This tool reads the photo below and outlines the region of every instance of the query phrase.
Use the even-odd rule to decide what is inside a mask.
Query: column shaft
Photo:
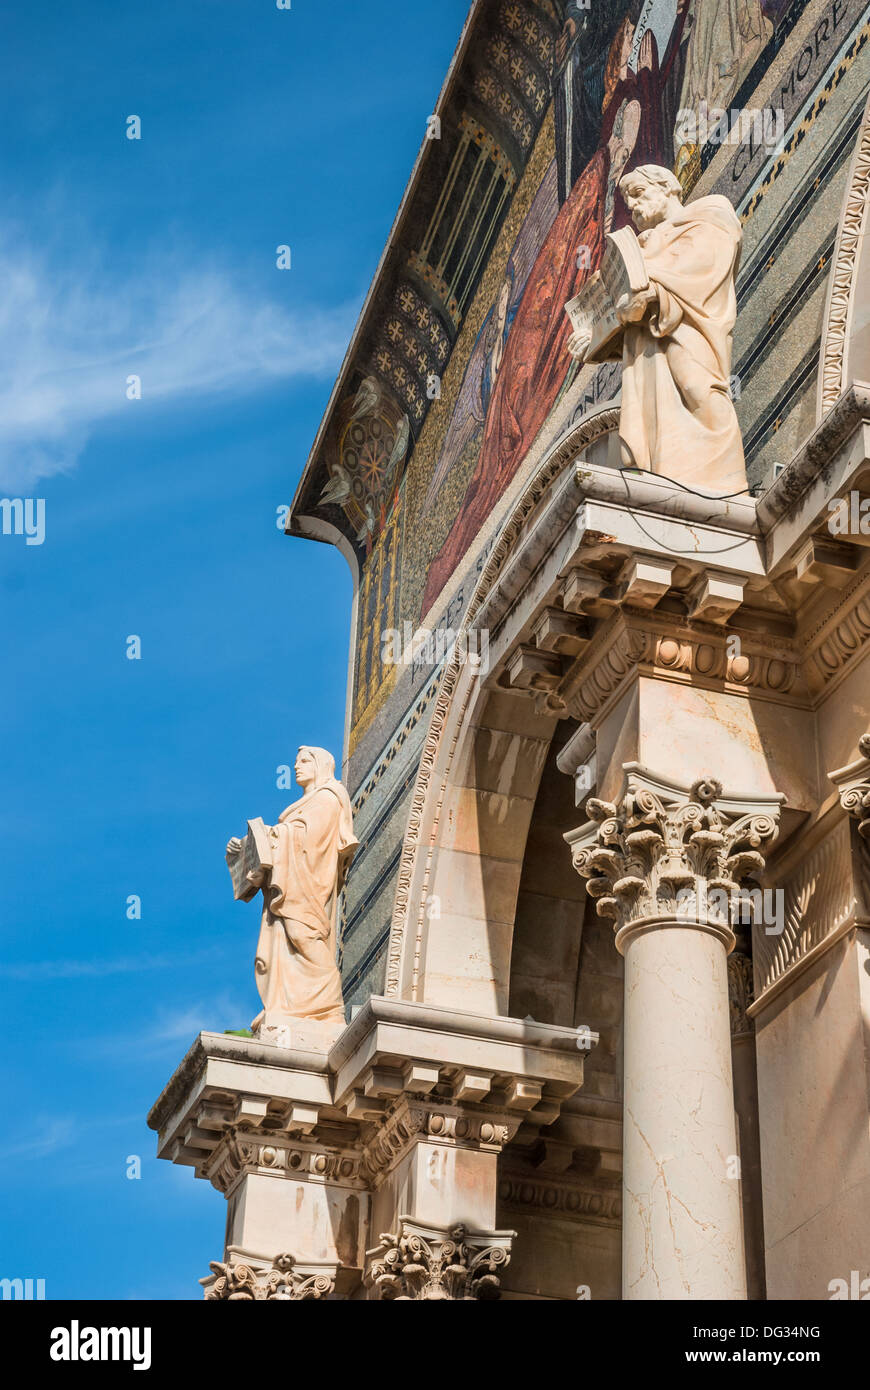
[[[746,1297],[732,1075],[726,949],[721,935],[677,923],[634,934],[625,947],[625,1077],[624,1126],[623,1293],[624,1299],[742,1299]]]

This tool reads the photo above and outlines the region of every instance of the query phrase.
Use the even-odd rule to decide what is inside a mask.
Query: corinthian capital
[[[840,792],[840,802],[844,810],[858,821],[857,829],[861,837],[870,841],[870,767],[865,765],[870,763],[870,734],[866,734],[859,739],[858,747],[865,764],[863,777],[860,776],[861,769],[859,764],[854,764],[853,769],[858,773],[860,780],[853,781]]]
[[[587,892],[596,900],[599,916],[613,918],[619,946],[626,931],[673,921],[717,931],[731,950],[734,943],[731,921],[742,909],[750,880],[765,869],[765,853],[778,833],[779,801],[749,803],[723,798],[721,784],[712,780],[698,781],[687,795],[629,774],[626,792],[618,804],[591,799],[586,806],[590,822],[565,837],[572,846],[574,868],[586,879]]]
[[[421,1226],[401,1216],[399,1232],[382,1234],[379,1246],[369,1254],[373,1257],[365,1279],[381,1300],[417,1301],[434,1300],[470,1301],[499,1299],[500,1294],[499,1273],[508,1265],[513,1232],[469,1232],[462,1224],[443,1230]]]
[[[276,1257],[271,1269],[256,1268],[251,1264],[210,1262],[212,1275],[201,1281],[205,1286],[204,1299],[217,1301],[306,1301],[325,1299],[335,1288],[335,1279],[332,1273],[306,1273],[296,1270],[294,1256],[284,1254]]]

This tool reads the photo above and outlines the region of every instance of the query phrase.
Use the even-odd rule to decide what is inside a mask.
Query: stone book
[[[271,842],[268,828],[260,817],[248,822],[248,830],[237,851],[228,851],[226,857],[232,880],[235,900],[250,901],[261,888],[267,872],[272,866]]]
[[[578,295],[567,303],[565,307],[575,332],[591,334],[591,340],[584,358],[585,362],[598,362],[621,356],[623,326],[616,315],[616,305],[623,295],[638,293],[648,288],[649,282],[642,252],[635,233],[629,226],[605,236],[605,250],[600,267],[590,278]]]

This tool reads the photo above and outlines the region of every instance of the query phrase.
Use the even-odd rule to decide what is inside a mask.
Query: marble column
[[[742,886],[765,866],[759,850],[776,836],[778,804],[723,802],[718,782],[697,783],[689,794],[634,774],[619,805],[589,800],[589,823],[568,836],[574,860],[600,915],[614,919],[616,945],[625,958],[623,1298],[633,1300],[746,1299],[739,1166],[733,1094],[727,959],[736,939],[730,921],[744,908]]]

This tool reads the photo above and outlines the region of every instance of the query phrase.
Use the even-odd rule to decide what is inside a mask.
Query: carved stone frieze
[[[409,1103],[403,1099],[376,1132],[363,1150],[362,1171],[375,1183],[420,1139],[443,1144],[460,1145],[497,1152],[507,1144],[519,1128],[521,1117],[497,1112],[487,1113],[431,1102]]]
[[[736,814],[716,806],[723,790],[716,781],[698,781],[688,794],[659,795],[630,775],[626,792],[618,805],[590,798],[586,807],[590,822],[567,838],[572,845],[574,866],[587,883],[587,892],[596,900],[598,916],[613,918],[618,942],[625,931],[656,921],[685,921],[687,925],[701,924],[719,931],[730,948],[735,940],[730,926],[742,909],[743,891],[751,875],[761,874],[765,866],[764,852],[778,833],[778,807],[752,808],[745,814]]]
[[[508,1265],[513,1232],[470,1232],[461,1223],[444,1231],[419,1225],[401,1216],[398,1232],[381,1234],[379,1247],[370,1252],[371,1261],[366,1274],[366,1282],[378,1298],[385,1301],[459,1301],[494,1300],[500,1297],[500,1275]]]
[[[819,693],[833,683],[863,656],[870,636],[870,578],[863,574],[859,581],[843,594],[835,608],[806,638],[805,672],[809,686],[814,693]]]
[[[594,1188],[579,1185],[575,1182],[510,1171],[505,1171],[500,1177],[498,1192],[500,1205],[509,1210],[528,1213],[532,1211],[590,1225],[602,1226],[619,1226],[622,1212],[621,1188]]]
[[[832,409],[848,384],[846,377],[847,343],[853,300],[856,293],[858,261],[863,242],[870,191],[870,105],[867,106],[849,176],[849,183],[831,268],[820,364],[819,416],[823,415]]]
[[[261,1132],[240,1130],[232,1126],[226,1133],[202,1168],[202,1173],[220,1192],[228,1193],[242,1174],[257,1172],[293,1179],[329,1181],[344,1186],[364,1187],[361,1155],[350,1149],[332,1149],[315,1143],[299,1144],[278,1135],[265,1135]]]
[[[325,1299],[335,1290],[335,1279],[333,1275],[322,1273],[302,1273],[296,1269],[294,1256],[282,1253],[275,1258],[271,1270],[258,1270],[249,1264],[210,1262],[212,1277],[202,1281],[205,1285],[204,1298],[208,1301],[305,1301]]]
[[[773,699],[788,697],[791,704],[806,700],[806,687],[802,674],[799,654],[789,641],[765,639],[743,633],[738,644],[728,640],[724,633],[690,627],[675,616],[656,613],[655,619],[623,614],[605,629],[574,664],[556,688],[543,697],[543,707],[552,712],[566,711],[583,723],[592,721],[629,677],[637,673],[670,677],[696,684],[715,683],[716,687],[765,695]]]

